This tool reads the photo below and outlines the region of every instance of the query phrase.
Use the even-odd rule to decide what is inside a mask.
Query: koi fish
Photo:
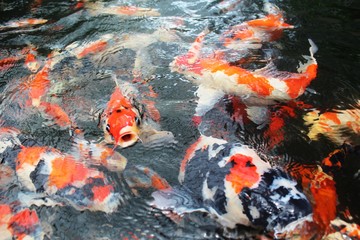
[[[349,223],[345,221],[338,218],[337,218],[332,221],[331,222],[331,227],[333,228],[333,232],[327,235],[325,239],[360,239],[360,227],[358,224],[354,223]]]
[[[15,66],[16,63],[22,59],[24,58],[21,56],[11,56],[13,57],[8,57],[0,60],[0,71],[5,71]]]
[[[24,50],[24,54],[26,54],[25,61],[25,65],[31,72],[36,73],[40,67],[40,64],[37,59],[37,53],[36,48],[32,47],[29,48]]]
[[[170,188],[170,184],[163,178],[157,173],[153,170],[147,167],[139,166],[136,165],[129,168],[125,171],[124,172],[124,178],[127,184],[135,195],[138,195],[138,189],[144,189],[151,188],[157,190],[162,190]]]
[[[359,101],[355,109],[336,110],[322,113],[318,110],[313,111],[306,114],[303,118],[305,120],[305,124],[310,126],[308,134],[307,134],[310,139],[316,141],[321,134],[327,137],[336,144],[341,145],[347,138],[342,134],[342,130],[349,130],[358,136],[360,133],[360,102]]]
[[[225,140],[202,136],[194,144],[189,147],[181,164],[179,176],[179,182],[183,185],[180,187],[157,191],[152,194],[154,198],[153,204],[158,208],[170,210],[179,214],[196,211],[206,212],[215,217],[219,223],[225,227],[233,228],[238,224],[260,228],[280,234],[290,231],[297,225],[305,221],[311,221],[311,205],[296,183],[289,175],[279,168],[270,166],[268,162],[261,159],[255,150],[247,146],[236,143],[230,143]]]
[[[127,159],[122,155],[111,148],[106,147],[104,144],[86,140],[78,133],[74,138],[74,142],[73,147],[71,153],[72,156],[79,161],[83,161],[88,165],[100,166],[104,166],[106,168],[111,171],[118,172],[122,172],[125,168],[127,164]]]
[[[114,188],[104,174],[96,169],[87,167],[84,163],[76,160],[73,156],[61,153],[59,150],[49,147],[38,146],[28,147],[21,146],[21,149],[16,158],[16,173],[18,180],[23,188],[30,192],[25,194],[19,194],[19,199],[23,204],[28,205],[34,204],[39,205],[69,204],[76,209],[81,210],[87,209],[91,211],[101,211],[109,213],[115,211],[120,204],[121,197],[119,193],[116,193]],[[43,200],[44,197],[49,197],[51,201]]]
[[[20,132],[18,129],[11,127],[1,127],[0,130],[0,154],[1,154],[8,148],[13,148],[13,147],[21,144],[18,138],[17,137]]]
[[[0,26],[0,31],[6,30],[14,28],[22,28],[29,27],[46,23],[49,20],[38,18],[40,19],[33,18],[29,18],[27,19],[22,19],[8,22],[3,25]]]
[[[190,80],[199,85],[196,94],[199,98],[195,116],[201,116],[211,109],[218,100],[226,94],[239,96],[246,105],[252,107],[259,107],[294,99],[303,94],[306,88],[316,76],[317,72],[317,63],[314,54],[317,50],[316,45],[309,38],[310,46],[310,56],[304,56],[307,62],[300,65],[296,73],[282,71],[278,71],[272,62],[263,68],[253,71],[244,69],[240,67],[231,65],[222,59],[206,57],[201,57],[200,53],[203,42],[208,30],[205,30],[198,36],[188,52],[184,55],[176,57],[170,65],[171,71],[180,73]]]
[[[93,3],[87,3],[86,2],[85,7],[90,14],[93,15],[106,14],[115,15],[123,17],[155,17],[160,16],[160,14],[157,9],[147,8],[138,7],[134,6],[126,6],[110,5],[106,5],[103,3],[99,2],[95,2]]]
[[[65,47],[65,50],[69,52],[71,55],[75,55],[78,59],[84,58],[86,56],[100,52],[104,50],[108,47],[109,43],[110,40],[115,38],[116,37],[112,34],[106,34],[102,36],[101,35],[100,39],[94,41],[88,42],[81,42],[81,43],[77,41]]]
[[[37,215],[36,211],[27,208],[18,210],[10,205],[6,204],[0,204],[0,231],[2,235],[2,239],[17,239],[21,240],[30,239],[43,239],[44,235],[38,215]]]
[[[140,139],[144,144],[153,145],[170,142],[174,142],[174,137],[171,132],[163,131],[158,131],[152,121],[147,116],[146,110],[141,103],[141,97],[133,85],[117,79],[115,75],[112,74],[112,78],[115,82],[116,86],[104,111],[100,117],[100,123],[104,133],[105,142],[117,145],[123,148],[128,147],[136,143]]]
[[[45,102],[41,102],[38,107],[43,117],[51,121],[55,124],[61,129],[70,129],[72,126],[72,122],[70,118],[66,112],[58,105],[53,103]]]
[[[224,43],[224,46],[231,49],[242,50],[245,48],[259,48],[262,46],[261,42],[269,42],[274,41],[280,38],[284,29],[291,29],[295,27],[284,22],[284,18],[281,12],[275,5],[267,3],[264,7],[269,14],[263,18],[251,20],[232,27],[227,31],[224,34],[221,39]]]

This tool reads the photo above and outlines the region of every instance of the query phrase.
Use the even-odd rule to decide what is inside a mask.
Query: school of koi
[[[265,45],[275,43],[280,40],[284,31],[296,31],[294,26],[287,22],[282,11],[274,4],[264,1],[261,15],[220,30],[210,22],[189,45],[176,30],[187,20],[176,16],[169,21],[175,28],[161,28],[151,33],[108,33],[85,41],[77,40],[44,54],[39,51],[40,46],[29,44],[17,52],[0,51],[0,73],[4,75],[20,68],[29,74],[2,89],[0,128],[0,236],[5,239],[38,239],[51,238],[45,230],[36,209],[42,206],[70,206],[77,211],[89,211],[115,214],[125,201],[108,172],[119,173],[135,196],[142,196],[144,189],[150,190],[152,198],[148,204],[163,211],[176,223],[185,215],[204,211],[207,217],[215,219],[217,226],[231,231],[241,225],[259,230],[255,238],[344,239],[360,239],[360,229],[356,209],[338,207],[339,195],[335,179],[341,175],[351,159],[360,157],[360,147],[343,133],[347,131],[356,136],[360,134],[360,99],[354,108],[322,112],[312,106],[297,99],[317,77],[318,65],[315,56],[318,49],[315,42],[309,38],[309,54],[300,61],[297,72],[279,71],[272,55],[263,57],[253,54],[261,52]],[[169,63],[168,70],[198,86],[195,94],[197,103],[191,122],[198,131],[199,139],[188,147],[180,164],[178,184],[173,185],[153,170],[144,166],[128,166],[129,159],[118,152],[137,144],[155,148],[177,143],[181,136],[162,129],[162,117],[157,107],[158,95],[151,84],[157,67],[151,65],[147,48],[156,43],[175,44],[186,49]],[[95,89],[103,85],[112,86],[112,94],[103,97],[102,104],[95,103],[90,93],[89,97],[67,95],[78,76],[71,76],[67,86],[57,80],[56,75],[66,71],[65,64],[72,64],[74,68],[81,68],[86,62],[104,63],[103,56],[115,55],[125,49],[133,50],[135,58],[133,66],[126,74],[132,78],[123,80],[122,73],[114,67],[101,69],[96,74]],[[307,135],[312,142],[324,136],[339,147],[324,159],[312,164],[293,163],[285,154],[276,154],[276,147],[286,142],[285,122],[299,116],[309,128]],[[75,16],[80,13],[89,18],[100,15],[113,15],[123,18],[149,18],[162,16],[157,9],[102,2],[76,1],[72,6]],[[47,129],[69,133],[60,136],[71,140],[71,147],[65,150],[43,144],[24,130],[22,121],[35,116],[41,119],[41,124]],[[30,30],[50,23],[42,18],[28,18],[6,22],[0,26],[0,34]],[[82,121],[89,121],[98,126],[102,134],[95,139],[88,135]],[[221,1],[217,6],[222,12],[231,12],[241,1]],[[262,140],[257,141],[255,137],[237,137],[246,133],[247,128],[254,128],[262,132]],[[227,119],[238,128],[220,132],[212,130]],[[8,191],[15,185],[20,187],[15,197],[7,197]],[[38,8],[43,4],[41,0],[34,0],[31,8]],[[142,238],[132,235],[121,239],[137,239]],[[75,97],[70,105],[64,97]],[[64,26],[56,25],[53,30],[61,30]],[[212,117],[215,111],[220,111],[219,117]],[[359,178],[359,172],[353,171],[354,178]]]

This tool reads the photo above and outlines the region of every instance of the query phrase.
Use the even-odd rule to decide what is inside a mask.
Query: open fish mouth
[[[137,133],[138,132],[133,129],[129,129],[131,130],[128,129],[132,127],[127,127],[124,129],[122,129],[126,131],[121,131],[124,133],[121,133],[116,143],[118,145],[123,148],[125,148],[135,144],[138,140],[139,138]]]

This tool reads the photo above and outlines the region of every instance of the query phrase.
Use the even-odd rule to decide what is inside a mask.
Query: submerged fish
[[[19,194],[19,200],[24,204],[28,205],[32,204],[39,205],[69,204],[76,209],[81,210],[87,209],[93,211],[101,211],[109,213],[115,211],[120,204],[121,197],[119,193],[116,193],[114,188],[106,177],[105,174],[94,168],[89,168],[82,162],[78,161],[71,155],[61,153],[59,150],[49,147],[38,146],[28,147],[22,146],[16,158],[16,173],[18,180],[22,186],[28,193]],[[54,201],[44,200],[44,196]]]
[[[280,38],[284,29],[291,29],[295,27],[284,22],[283,16],[281,12],[275,5],[267,3],[264,7],[268,13],[265,17],[248,21],[231,27],[230,30],[226,31],[221,38],[225,47],[232,49],[240,50],[244,50],[244,48],[259,48],[263,45],[260,43],[274,41]]]
[[[277,70],[273,62],[271,62],[264,67],[253,71],[232,65],[221,58],[222,57],[201,56],[201,50],[203,42],[208,30],[204,30],[196,39],[187,53],[176,57],[170,65],[171,70],[182,74],[191,81],[199,85],[199,89],[195,92],[199,99],[195,116],[201,116],[211,109],[216,102],[226,94],[239,96],[246,105],[252,107],[256,107],[273,104],[277,102],[292,100],[303,94],[306,88],[317,75],[317,62],[313,55],[317,50],[315,44],[309,38],[310,46],[310,56],[303,56],[308,62],[301,64],[296,73],[281,71]]]
[[[0,31],[5,30],[16,28],[22,28],[29,27],[46,23],[48,20],[40,18],[26,18],[28,19],[23,19],[6,22],[4,25],[0,25]]]
[[[160,14],[157,9],[147,8],[138,7],[134,6],[129,6],[109,5],[105,4],[102,2],[87,2],[84,6],[87,11],[92,15],[107,14],[115,15],[125,17],[155,17],[160,16]]]
[[[17,239],[21,240],[30,239],[43,239],[44,235],[42,231],[41,224],[37,215],[36,211],[28,209],[29,208],[20,209],[17,207],[8,204],[4,204],[0,203],[0,230],[2,239]]]
[[[201,136],[198,141],[189,147],[181,164],[179,180],[183,186],[154,192],[152,195],[154,199],[153,203],[156,207],[173,211],[179,214],[195,211],[203,211],[216,218],[219,223],[225,227],[234,228],[238,224],[257,227],[265,229],[276,234],[281,234],[290,231],[295,227],[305,221],[311,220],[311,205],[305,196],[301,191],[299,186],[289,175],[279,168],[271,167],[269,163],[259,157],[256,151],[248,146],[210,137]]]
[[[317,110],[308,113],[302,118],[305,120],[305,124],[310,126],[309,131],[307,135],[312,140],[317,140],[321,134],[327,137],[336,144],[340,145],[347,140],[346,136],[342,134],[342,130],[349,130],[358,136],[360,133],[360,102],[358,102],[357,106],[353,109],[337,110],[325,112],[321,113],[321,112]]]

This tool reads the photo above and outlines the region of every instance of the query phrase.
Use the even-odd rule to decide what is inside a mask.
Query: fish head
[[[246,214],[253,225],[263,227],[269,230],[273,230],[277,234],[291,231],[294,228],[306,221],[311,219],[312,208],[310,203],[306,197],[302,192],[297,182],[293,180],[290,176],[283,171],[277,168],[271,168],[262,174],[260,183],[256,187],[244,188],[239,195]]]
[[[117,109],[115,109],[108,114],[103,122],[103,129],[105,137],[105,141],[109,143],[113,143],[123,148],[125,148],[134,144],[138,141],[139,128],[140,122],[141,124],[140,115],[135,108],[126,108],[120,107]]]

